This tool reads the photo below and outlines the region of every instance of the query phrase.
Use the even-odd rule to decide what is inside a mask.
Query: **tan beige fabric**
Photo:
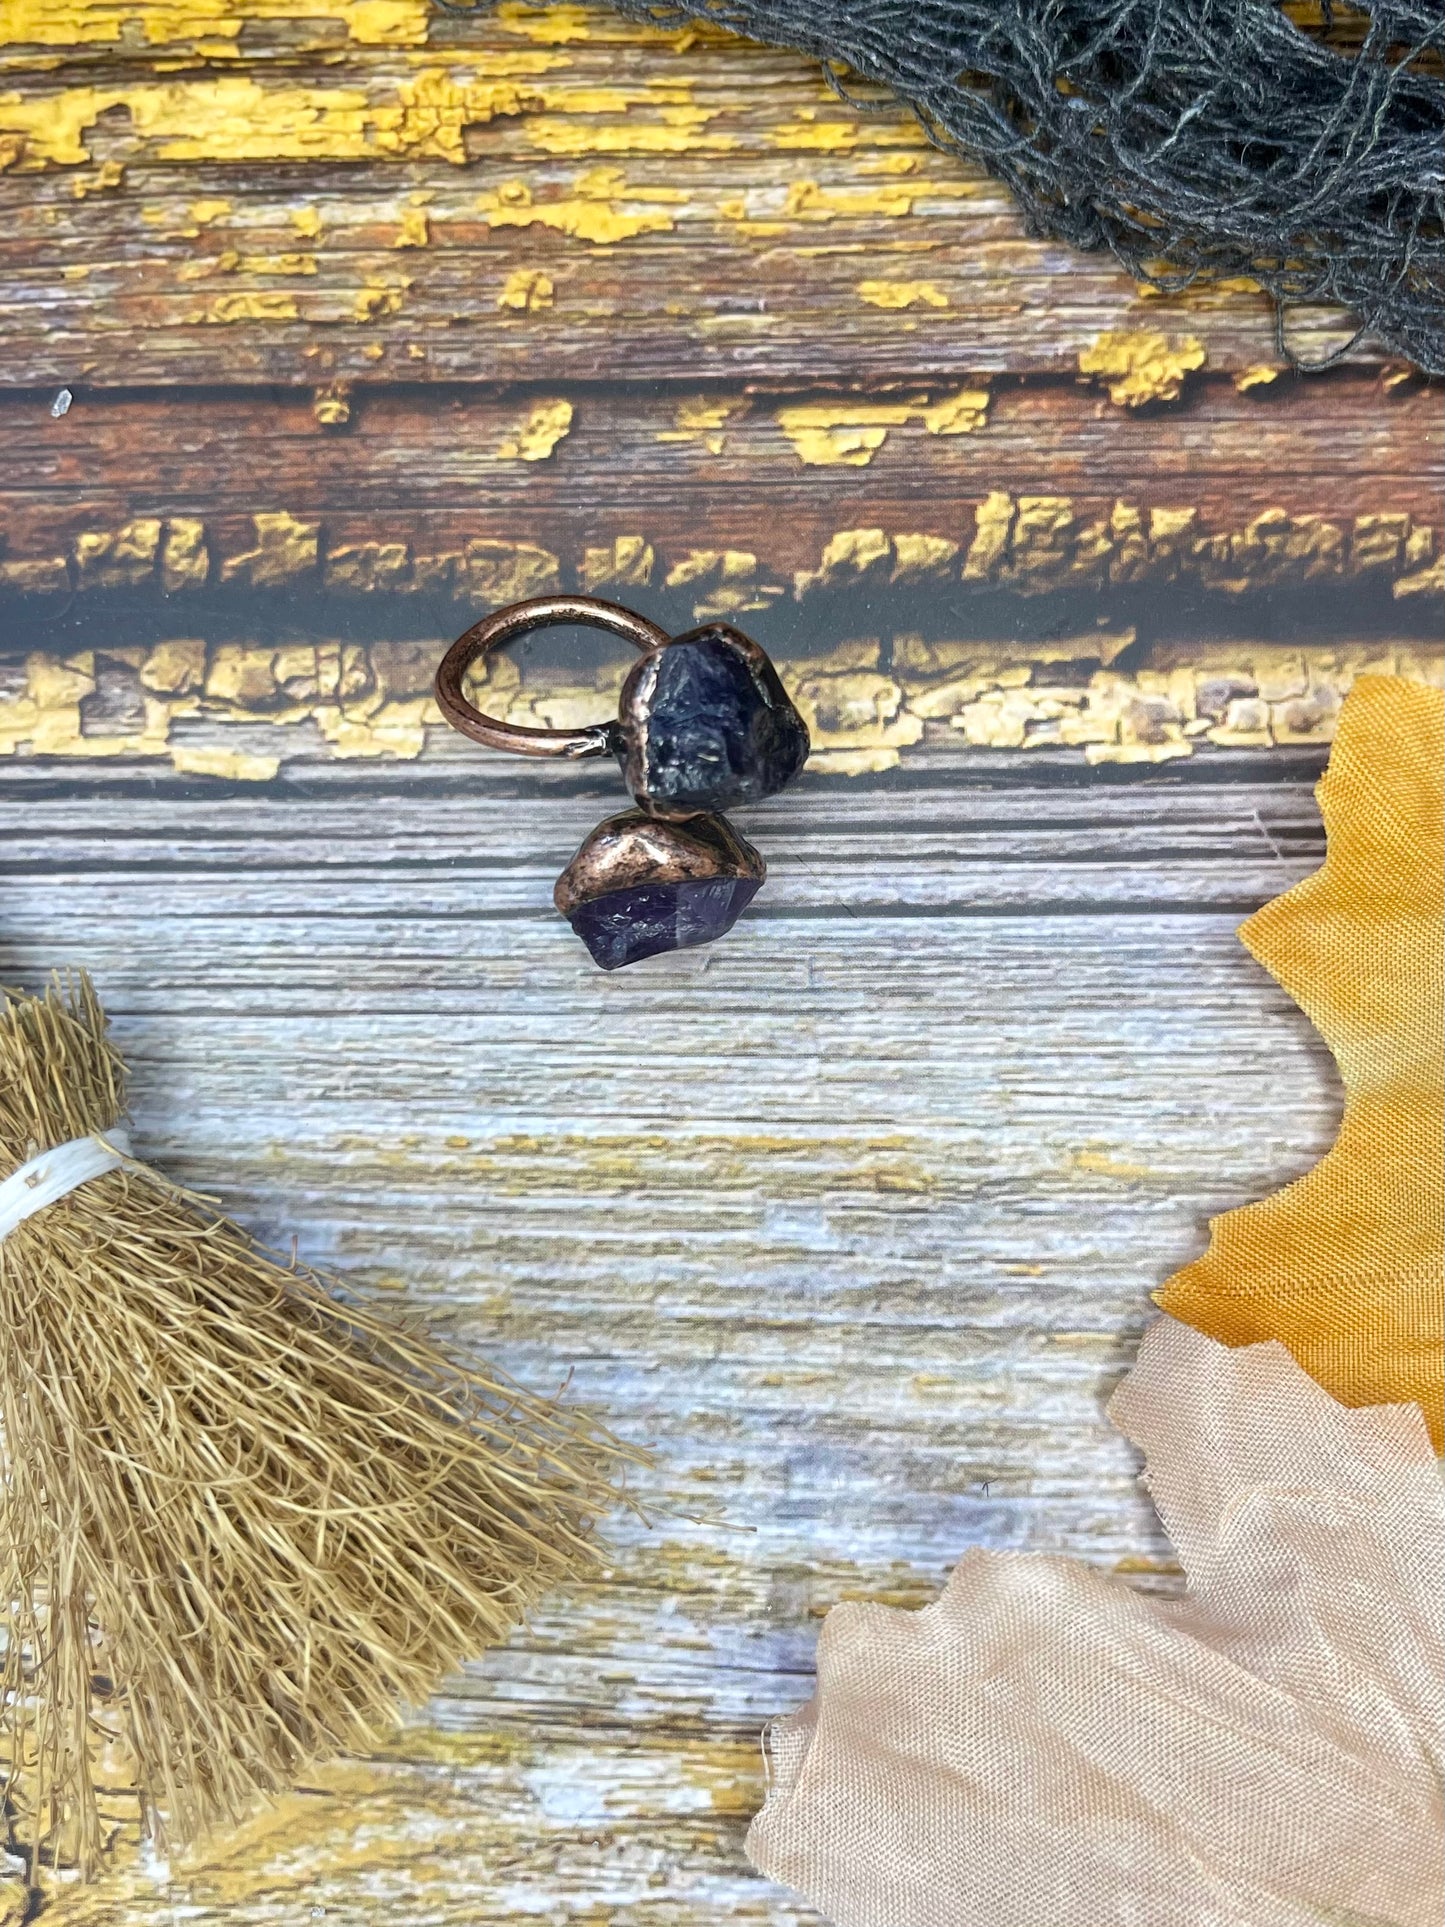
[[[1148,1483],[1187,1573],[1188,1593],[1176,1601],[1146,1597],[1076,1561],[974,1551],[958,1566],[942,1599],[919,1613],[848,1603],[830,1613],[820,1638],[815,1699],[771,1731],[771,1790],[747,1843],[760,1870],[799,1889],[841,1927],[1400,1927],[1438,1927],[1445,1910],[1445,1490],[1418,1406],[1345,1408],[1309,1379],[1278,1341],[1231,1350],[1167,1316],[1152,1326],[1110,1410],[1146,1454]]]

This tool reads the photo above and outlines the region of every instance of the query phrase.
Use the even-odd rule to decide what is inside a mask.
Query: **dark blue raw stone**
[[[779,791],[800,772],[810,751],[809,732],[769,662],[757,662],[722,629],[704,629],[675,640],[657,654],[643,731],[632,754],[624,759],[624,772],[639,802],[669,811],[724,811],[739,804],[756,802]]]
[[[600,968],[610,971],[655,954],[709,943],[727,933],[761,886],[760,878],[723,878],[648,884],[613,892],[576,906],[568,919]]]

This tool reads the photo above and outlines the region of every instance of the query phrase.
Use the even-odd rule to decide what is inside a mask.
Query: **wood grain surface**
[[[0,323],[15,342],[15,380],[134,386],[265,380],[530,378],[542,353],[556,374],[577,378],[830,377],[841,324],[855,372],[1076,372],[1077,355],[1103,330],[1144,327],[1195,336],[1207,320],[1209,365],[1233,372],[1277,360],[1272,309],[1258,292],[1234,283],[1182,299],[1137,290],[1106,256],[1072,260],[1060,246],[1026,237],[1003,189],[933,148],[906,112],[859,115],[836,101],[811,63],[695,31],[648,36],[572,7],[573,32],[512,6],[468,22],[410,9],[420,34],[367,42],[325,30],[366,6],[323,8],[314,23],[285,19],[290,8],[232,5],[246,32],[222,52],[185,32],[188,19],[220,11],[206,2],[106,9],[133,24],[127,34],[82,36],[85,0],[11,1],[20,22],[6,41],[48,30],[10,58],[25,84],[0,95],[0,137],[10,152]],[[1295,348],[1312,360],[1349,342],[1346,316],[1306,309],[1292,323]],[[508,302],[518,276],[546,278],[546,295]],[[133,229],[133,245],[116,248],[118,218]]]
[[[3,970],[31,982],[56,959],[86,959],[134,1066],[140,1150],[272,1239],[385,1294],[537,1385],[561,1377],[658,1463],[636,1487],[653,1520],[608,1522],[614,1562],[604,1585],[555,1602],[506,1648],[471,1667],[376,1761],[330,1772],[249,1831],[170,1875],[142,1866],[55,1911],[64,1920],[226,1919],[375,1921],[394,1902],[413,1920],[797,1918],[796,1908],[746,1873],[739,1842],[760,1790],[759,1726],[804,1695],[819,1614],[845,1595],[923,1603],[968,1543],[1070,1551],[1146,1583],[1167,1583],[1171,1560],[1101,1408],[1165,1274],[1201,1248],[1207,1217],[1303,1170],[1328,1142],[1337,1112],[1334,1072],[1305,1022],[1235,941],[1238,916],[1315,866],[1322,849],[1305,766],[1284,783],[1240,767],[1232,782],[969,781],[954,767],[860,784],[817,778],[746,821],[773,869],[756,910],[726,944],[600,977],[545,902],[558,862],[617,794],[604,772],[543,781],[468,752],[394,770],[318,765],[246,794],[113,769],[60,775],[22,761],[4,776]]]
[[[520,529],[580,573],[585,549],[639,536],[656,550],[658,581],[697,549],[753,551],[763,577],[793,588],[796,571],[813,569],[838,528],[925,532],[958,544],[955,581],[978,530],[978,507],[992,493],[1067,502],[1077,528],[1104,522],[1094,575],[1103,581],[1122,540],[1108,520],[1120,501],[1139,513],[1196,510],[1195,536],[1240,534],[1261,516],[1336,526],[1334,546],[1299,541],[1279,579],[1397,579],[1434,558],[1440,479],[1421,458],[1422,443],[1441,428],[1441,392],[1421,385],[1386,394],[1372,377],[1290,378],[1269,398],[1222,381],[1203,384],[1185,410],[1139,414],[1074,383],[1015,382],[974,390],[927,378],[844,396],[731,384],[673,394],[658,385],[567,384],[556,378],[524,387],[396,387],[351,397],[346,424],[318,422],[311,392],[207,394],[179,417],[174,397],[155,392],[78,401],[60,422],[36,402],[6,411],[12,465],[0,484],[13,552],[66,552],[84,530],[113,531],[129,519],[203,520],[219,577],[229,559],[254,547],[253,514],[278,510],[325,526],[324,548],[313,565],[364,540],[408,544],[412,556],[463,549],[468,539],[517,540]],[[1272,580],[1265,553],[1243,554],[1172,557],[1173,572],[1262,587]],[[1412,552],[1351,548],[1356,519],[1392,514],[1425,535]],[[1041,588],[1090,573],[1071,534],[1042,570]],[[518,450],[539,411],[561,405],[546,454]],[[946,412],[960,394],[977,395],[978,424],[957,433]],[[105,564],[96,556],[76,580],[90,589]],[[1134,577],[1148,577],[1150,558],[1140,552]]]
[[[609,1568],[409,1714],[377,1758],[330,1766],[272,1810],[171,1867],[121,1832],[110,1877],[91,1891],[0,1881],[0,1918],[127,1926],[534,1922],[682,1927],[812,1917],[747,1870],[741,1838],[762,1793],[761,1726],[806,1696],[820,1616],[844,1596],[924,1604],[969,1544],[1072,1552],[1142,1586],[1178,1576],[1104,1406],[1169,1271],[1202,1249],[1208,1218],[1305,1170],[1332,1139],[1338,1080],[1319,1039],[1233,936],[1240,917],[1317,866],[1323,847],[1311,787],[1352,679],[1371,670],[1441,679],[1443,391],[1358,342],[1326,376],[1289,371],[1258,291],[1218,284],[1167,297],[1027,233],[997,185],[928,146],[906,114],[840,106],[809,62],[698,31],[645,34],[595,6],[500,4],[469,20],[403,0],[0,0],[0,982],[88,965],[133,1065],[140,1149],[251,1227],[546,1388],[563,1382],[657,1460],[607,1530]],[[549,908],[552,878],[621,788],[610,769],[513,766],[449,735],[428,696],[440,649],[482,608],[554,584],[616,595],[673,626],[727,613],[769,646],[809,718],[818,752],[800,786],[742,823],[769,858],[770,883],[727,942],[602,977]],[[486,700],[519,720],[571,722],[606,712],[621,658],[573,639],[495,669]],[[1297,313],[1290,343],[1312,358],[1349,341],[1346,316]]]

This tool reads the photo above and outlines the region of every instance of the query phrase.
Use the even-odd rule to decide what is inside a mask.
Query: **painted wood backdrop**
[[[1175,1578],[1129,1455],[1101,1415],[1164,1276],[1202,1246],[1207,1217],[1303,1171],[1331,1139],[1338,1083],[1319,1041],[1233,938],[1240,916],[1316,866],[1323,846],[1311,792],[1344,690],[1364,668],[1440,678],[1442,392],[1358,343],[1330,373],[1301,380],[1280,360],[1266,303],[1241,283],[1168,298],[1026,234],[998,188],[927,145],[906,115],[841,107],[808,63],[699,30],[645,34],[592,7],[503,4],[467,20],[401,0],[0,0],[0,973],[29,983],[64,961],[93,969],[134,1065],[140,1148],[261,1233],[388,1295],[539,1387],[563,1380],[658,1460],[636,1489],[654,1518],[611,1521],[608,1575],[466,1670],[375,1759],[334,1766],[244,1830],[171,1867],[118,1838],[112,1880],[44,1903],[64,1923],[787,1923],[807,1911],[748,1872],[740,1841],[762,1791],[761,1724],[806,1695],[819,1617],[842,1596],[924,1603],[968,1543],[1072,1551],[1143,1585]],[[444,733],[426,694],[440,649],[480,608],[554,583],[614,592],[670,624],[733,613],[778,656],[819,744],[809,777],[747,823],[773,867],[755,910],[724,945],[600,977],[548,907],[552,876],[620,789],[605,770],[512,766]],[[523,720],[602,714],[623,664],[584,646],[537,649],[492,675],[487,700]],[[1348,341],[1344,317],[1310,311],[1290,325],[1306,357]],[[0,1886],[14,1921],[38,1905],[16,1877]]]

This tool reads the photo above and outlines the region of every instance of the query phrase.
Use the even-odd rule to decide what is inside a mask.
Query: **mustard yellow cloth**
[[[1302,1007],[1334,1052],[1346,1088],[1343,1119],[1335,1145],[1313,1170],[1283,1191],[1217,1219],[1205,1255],[1176,1274],[1156,1297],[1166,1311],[1230,1346],[1281,1339],[1299,1364],[1342,1403],[1353,1406],[1414,1401],[1422,1406],[1437,1453],[1445,1446],[1445,869],[1445,693],[1395,678],[1371,677],[1359,680],[1344,705],[1329,765],[1317,791],[1329,841],[1322,870],[1249,918],[1239,933],[1250,950]]]

